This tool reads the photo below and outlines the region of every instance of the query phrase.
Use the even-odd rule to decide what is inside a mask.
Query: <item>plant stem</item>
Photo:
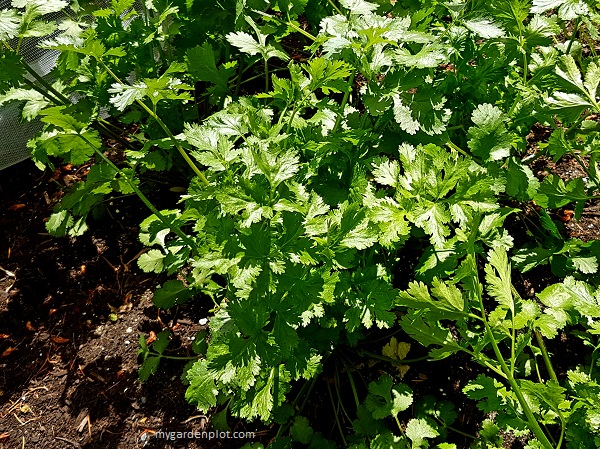
[[[176,224],[169,220],[161,213],[156,208],[139,189],[135,183],[120,169],[108,158],[104,155],[102,151],[94,145],[86,138],[82,134],[77,135],[87,144],[112,168],[125,180],[136,194],[146,206],[159,220],[179,237],[193,250],[197,251],[198,249],[194,241],[179,228]]]
[[[274,377],[273,398],[273,411],[274,411],[278,408],[279,404],[279,392],[280,370],[280,364],[277,364],[273,369],[274,373]]]
[[[62,101],[61,101],[56,98],[52,96],[27,78],[23,78],[23,82],[31,88],[36,91],[42,95],[49,101],[52,103],[60,105],[62,104]]]
[[[336,424],[340,433],[341,438],[343,442],[344,446],[347,446],[347,442],[346,442],[342,426],[338,415],[330,385],[327,378],[325,380],[333,412]]]
[[[343,13],[332,0],[327,0],[327,1],[332,8],[340,15],[344,15]]]
[[[203,173],[198,168],[186,152],[168,127],[156,113],[143,102],[139,99],[135,102],[146,111],[159,125],[167,135],[180,154],[205,186],[209,186],[210,184]],[[120,84],[124,84],[99,57],[98,61],[109,74]]]
[[[25,69],[45,88],[60,100],[59,105],[61,101],[63,105],[71,104],[71,101],[69,99],[59,92],[49,83],[42,77],[26,62],[22,59],[22,64]]]
[[[360,403],[358,396],[358,394],[354,380],[349,367],[343,359],[342,362],[346,371],[349,381],[353,395],[356,407],[359,407]]]
[[[341,106],[337,116],[335,124],[331,132],[335,133],[340,123],[347,103],[349,98],[350,93],[352,90],[355,76],[355,72],[353,71],[348,82],[348,87],[344,95]]]
[[[519,403],[524,413],[531,430],[545,449],[555,449],[540,426],[532,411],[511,371],[507,365],[495,339],[491,328],[487,320],[488,319],[484,319],[485,329],[496,358],[500,365],[512,390],[516,396]],[[482,317],[486,316],[485,308],[480,288],[475,289]],[[475,269],[473,275],[476,285],[481,285],[479,282],[479,275]],[[474,248],[470,248],[473,259],[476,260],[475,255]]]
[[[264,63],[265,81],[265,93],[268,93],[269,91],[269,74],[268,63],[267,59],[264,59]]]
[[[547,370],[549,375],[552,380],[558,383],[557,377],[550,360],[549,355],[544,342],[541,334],[538,330],[534,330],[534,333],[545,364]]]
[[[578,17],[575,22],[574,28],[566,50],[566,54],[568,55],[569,54],[571,49],[580,24],[580,18]]]
[[[288,17],[288,20],[286,24],[312,41],[316,41],[316,37],[315,37],[306,31],[295,25]]]
[[[170,356],[161,354],[151,351],[149,351],[148,355],[154,356],[166,359],[177,360],[194,360],[198,359],[198,356]]]

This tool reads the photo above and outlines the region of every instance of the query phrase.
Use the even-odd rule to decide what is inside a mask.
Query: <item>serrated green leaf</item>
[[[475,380],[471,380],[463,389],[463,392],[471,399],[478,400],[477,407],[486,413],[502,410],[503,401],[499,391],[503,387],[501,383],[480,373]]]
[[[389,416],[396,417],[401,412],[409,408],[413,402],[412,391],[406,384],[399,384],[393,385],[393,379],[388,375],[383,375],[377,381],[369,383],[369,394],[365,401],[365,405],[375,419],[383,419]]]
[[[505,34],[503,29],[502,29],[497,25],[489,18],[478,17],[466,20],[463,22],[464,26],[477,35],[482,38],[486,39],[502,37]]]
[[[303,444],[308,444],[312,438],[314,432],[310,424],[308,419],[302,416],[297,416],[294,421],[293,425],[291,426],[290,431],[293,440],[299,442]]]
[[[202,46],[195,47],[188,50],[185,58],[188,70],[190,74],[195,80],[206,81],[215,84],[219,93],[229,93],[228,81],[235,73],[234,67],[230,65],[226,67],[217,68],[214,50],[209,42],[205,42]]]
[[[512,136],[508,132],[504,123],[505,115],[499,108],[487,103],[478,106],[472,113],[472,120],[475,126],[469,128],[468,135],[469,138],[468,145],[474,155],[486,161],[490,161],[499,160],[509,156],[511,151]]]
[[[148,86],[143,82],[137,82],[132,85],[117,83],[113,83],[108,91],[110,93],[114,95],[110,97],[110,101],[115,107],[121,111],[138,100],[142,100],[146,95],[148,91]]]
[[[573,257],[571,260],[576,269],[585,274],[592,274],[598,272],[598,259],[594,256],[589,257]]]
[[[8,41],[16,36],[19,30],[19,27],[21,23],[21,18],[16,9],[9,9],[5,10],[0,10],[0,41]]]
[[[151,375],[155,374],[160,363],[161,357],[149,356],[143,362],[138,371],[138,376],[141,381],[147,381]]]
[[[186,302],[192,297],[194,293],[190,288],[185,286],[182,281],[176,280],[168,280],[154,293],[153,300],[154,305],[163,309],[168,309],[176,305],[184,304]]]
[[[49,219],[45,226],[47,230],[51,235],[58,236],[63,236],[67,234],[68,229],[72,227],[73,223],[73,218],[71,214],[66,210],[62,210],[52,214]]]
[[[345,8],[349,10],[352,14],[359,15],[367,15],[371,13],[376,10],[377,10],[378,6],[377,4],[368,2],[364,0],[340,0],[340,5]]]
[[[395,187],[399,176],[401,171],[400,166],[397,161],[389,160],[384,160],[378,164],[373,163],[373,176],[375,177],[375,181],[380,184]]]
[[[512,295],[510,266],[508,261],[508,257],[506,251],[502,249],[492,249],[489,254],[489,262],[485,268],[487,288],[488,293],[499,302],[500,305],[506,307],[514,313],[515,309],[513,294]]]
[[[419,448],[428,446],[425,440],[435,438],[439,436],[439,432],[435,429],[424,419],[416,418],[417,419],[412,419],[407,423],[405,431],[406,436],[412,441],[412,448]]]
[[[427,88],[421,88],[415,93],[411,93],[407,92],[393,96],[394,105],[393,110],[395,119],[403,130],[410,134],[415,134],[420,130],[429,135],[434,135],[441,134],[446,128],[446,124],[450,117],[451,113],[449,109],[445,108],[446,98],[438,92],[426,87]]]
[[[145,272],[152,272],[159,273],[164,270],[164,259],[167,255],[156,249],[152,249],[147,252],[141,255],[138,260],[138,266]]]
[[[523,201],[533,198],[539,187],[540,183],[533,173],[530,167],[523,164],[515,157],[511,157],[507,159],[507,177],[506,190],[507,194]]]
[[[163,330],[157,334],[157,338],[152,344],[152,350],[160,354],[163,354],[169,343],[170,331],[168,330]]]
[[[200,360],[194,364],[187,374],[189,385],[186,391],[185,396],[186,400],[191,404],[195,405],[199,410],[205,413],[217,404],[217,399],[218,391],[215,385],[215,380],[213,374],[208,371],[206,360]]]

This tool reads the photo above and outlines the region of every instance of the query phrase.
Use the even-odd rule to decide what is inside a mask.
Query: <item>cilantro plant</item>
[[[140,242],[149,248],[138,260],[143,271],[176,275],[154,293],[155,306],[168,309],[196,299],[214,303],[208,335],[202,334],[184,374],[187,400],[202,410],[281,425],[273,447],[289,447],[294,442],[315,447],[331,445],[302,414],[299,397],[309,391],[340,347],[355,349],[372,332],[403,332],[429,349],[429,360],[450,359],[457,352],[467,353],[483,369],[463,390],[490,417],[481,423],[474,447],[499,447],[506,432],[526,436],[529,448],[590,447],[598,440],[598,338],[597,243],[566,239],[547,211],[572,204],[579,219],[587,202],[599,197],[597,113],[600,68],[594,45],[598,15],[595,5],[582,1],[494,0],[490,2],[254,0],[230,2],[149,0],[136,11],[133,0],[113,0],[103,9],[90,1],[14,2],[0,13],[0,105],[19,100],[25,121],[40,118],[44,129],[28,144],[40,168],[57,163],[91,164],[85,180],[71,187],[47,223],[53,235],[81,236],[112,194],[137,195],[150,212],[140,225]],[[386,374],[366,381],[363,401],[353,385],[356,415],[349,433],[337,422],[342,443],[350,447],[428,447],[434,440],[447,449],[455,415],[451,405],[413,396],[409,387]],[[548,286],[535,300],[521,298],[511,283],[511,262],[523,273],[547,262],[563,282]],[[546,346],[560,331],[580,340],[590,350],[589,359],[557,374]],[[539,181],[529,165],[540,155],[574,158],[588,177],[565,182],[553,174]],[[57,66],[48,77],[42,77],[21,57],[22,47],[31,37],[41,38],[40,47],[58,52]],[[166,330],[152,344],[140,337],[141,379],[147,379],[170,354]],[[151,178],[186,185],[179,202],[162,210],[154,205]],[[534,202],[539,207],[522,247],[516,248],[506,223]],[[536,122],[552,131],[533,156],[526,139]],[[60,23],[47,21],[47,13],[64,13]],[[120,144],[117,153],[106,150],[107,138]]]

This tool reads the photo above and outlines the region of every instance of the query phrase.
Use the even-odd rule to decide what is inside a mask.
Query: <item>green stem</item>
[[[544,342],[541,334],[538,329],[533,331],[535,336],[545,364],[546,368],[551,379],[557,383],[558,383],[557,376],[553,368],[546,346]]]
[[[85,136],[78,134],[78,136],[92,148],[96,154],[97,154],[127,182],[132,189],[150,211],[166,226],[185,242],[192,250],[197,251],[198,249],[194,241],[179,228],[176,224],[169,220],[159,211],[155,207],[139,189],[135,183],[120,169],[108,158],[103,153],[100,149],[91,143]]]
[[[29,64],[22,60],[21,62],[24,68],[46,89],[59,99],[62,104],[65,105],[71,104],[71,101],[66,97],[55,89],[54,90],[53,86],[49,83],[34,70]]]
[[[451,149],[458,152],[459,153],[468,158],[474,159],[479,162],[479,159],[468,153],[459,147],[451,141],[447,141],[449,142],[446,142],[446,146],[447,146]]]
[[[62,104],[62,102],[49,94],[49,93],[45,91],[34,83],[26,78],[23,78],[23,82],[31,88],[36,91],[42,95],[49,101],[52,103],[57,104]]]
[[[316,37],[307,32],[294,24],[288,17],[288,20],[286,24],[287,25],[303,35],[314,42],[315,40],[316,42]]]
[[[180,154],[205,186],[209,186],[210,184],[203,173],[198,168],[186,152],[168,127],[156,113],[143,102],[139,99],[135,102],[146,111],[159,125],[167,135]],[[120,84],[124,84],[100,58],[98,60],[105,70]]]
[[[265,93],[268,93],[269,91],[269,74],[268,63],[267,59],[264,59],[264,63],[265,81]]]
[[[150,351],[148,354],[149,355],[162,358],[164,359],[179,360],[197,360],[199,356],[171,356],[165,355]]]
[[[513,374],[507,365],[495,339],[491,328],[486,318],[484,321],[486,332],[497,360],[501,367],[511,388],[516,396],[519,403],[524,413],[531,430],[545,449],[554,449],[548,438],[542,429],[530,408]],[[485,308],[480,288],[475,289],[482,317],[486,316]],[[478,272],[476,270],[473,275],[475,279],[476,285],[480,285]],[[472,253],[473,260],[475,260],[475,255],[474,248],[469,249],[474,251]]]
[[[338,127],[341,122],[342,117],[349,98],[350,93],[352,90],[355,76],[355,72],[353,71],[350,77],[348,84],[347,89],[344,95],[341,106],[336,119],[336,121],[331,134],[335,133]]]
[[[592,176],[589,170],[584,163],[577,153],[573,152],[571,153],[575,159],[584,171],[588,177],[588,178],[593,179],[594,183],[595,185],[596,183],[596,187],[600,192],[600,181],[596,177]]]
[[[343,13],[332,0],[327,0],[327,1],[332,8],[340,15],[344,15]]]
[[[594,350],[591,355],[591,359],[590,368],[588,374],[591,378],[594,370],[594,367],[596,363],[597,355],[596,355],[599,348],[599,346],[595,346]]]
[[[389,363],[393,365],[404,365],[410,363],[415,363],[424,361],[429,359],[429,357],[425,356],[417,358],[400,360],[370,352],[365,350],[358,350],[357,352],[359,356],[366,356],[371,358]]]
[[[360,403],[356,386],[354,380],[354,379],[348,366],[345,362],[343,362],[345,367],[351,388],[356,407],[359,407]]]
[[[343,430],[338,414],[338,410],[336,409],[334,400],[330,385],[327,378],[325,380],[333,412],[336,424],[340,433],[341,438],[344,446],[347,446],[347,442],[346,442]]]
[[[569,54],[571,49],[580,24],[580,18],[578,17],[575,22],[574,28],[566,50],[566,54],[568,55]]]
[[[273,395],[273,409],[274,411],[278,408],[279,404],[279,391],[280,385],[279,387],[280,375],[280,364],[277,364],[273,369],[274,380]]]
[[[342,395],[340,389],[340,384],[339,371],[336,363],[335,370],[334,379],[334,383],[339,405],[340,406],[343,413],[351,423],[352,419],[348,413],[346,409],[342,400]]]
[[[71,100],[58,91],[42,77],[28,64],[24,61],[22,61],[24,67],[40,84],[40,85],[46,89],[45,91],[34,83],[26,78],[22,80],[33,89],[45,96],[48,100],[57,105],[62,105],[64,106],[72,104]],[[111,137],[119,142],[124,146],[135,151],[135,147],[105,126],[110,123],[103,119],[98,119],[97,124],[91,126],[95,128],[99,128]],[[50,95],[51,92],[54,96]]]

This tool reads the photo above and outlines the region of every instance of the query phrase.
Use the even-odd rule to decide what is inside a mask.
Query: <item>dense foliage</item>
[[[24,120],[40,117],[45,128],[28,144],[39,167],[95,160],[84,181],[71,188],[46,224],[54,235],[82,236],[91,216],[102,215],[108,195],[137,194],[152,214],[140,223],[140,241],[150,249],[138,259],[141,270],[176,275],[154,294],[155,305],[165,309],[194,300],[215,302],[209,333],[199,334],[193,349],[200,355],[186,367],[187,399],[202,411],[221,410],[214,423],[224,425],[226,414],[281,424],[272,448],[292,447],[292,441],[313,447],[336,447],[315,430],[303,413],[307,395],[339,348],[360,348],[371,329],[389,330],[382,357],[390,363],[389,373],[367,382],[363,398],[352,370],[346,369],[355,404],[342,404],[346,418],[336,417],[342,443],[352,448],[457,447],[445,440],[457,416],[452,403],[415,397],[396,369],[410,347],[391,336],[399,329],[429,350],[428,359],[441,360],[462,352],[484,368],[463,390],[488,417],[481,423],[473,448],[501,448],[506,433],[525,436],[527,448],[592,447],[600,446],[600,392],[597,354],[600,330],[599,243],[566,239],[547,211],[572,204],[577,219],[588,200],[599,198],[600,115],[597,4],[585,0],[399,1],[330,0],[145,1],[115,0],[103,9],[91,1],[12,0],[12,8],[0,12],[0,104],[21,100]],[[583,340],[588,349],[564,376],[556,375],[546,343],[561,331]],[[522,299],[511,283],[511,267],[524,273],[546,263],[563,280],[530,299]],[[588,176],[566,182],[552,174],[538,181],[530,166],[541,155],[557,159],[571,154]],[[58,51],[57,66],[48,77],[41,78],[19,55],[23,44],[34,37],[42,48]],[[179,203],[158,211],[146,180],[161,175],[175,187],[188,183]],[[141,338],[142,379],[156,371],[170,339],[166,330],[151,347]],[[552,131],[533,153],[526,140],[536,122]],[[121,142],[125,157],[111,158],[103,144],[103,136]],[[526,228],[518,246],[504,224],[509,218]],[[138,131],[124,138],[124,124],[135,124]],[[63,11],[59,24],[47,20],[47,14]],[[521,212],[537,204],[534,216]]]

